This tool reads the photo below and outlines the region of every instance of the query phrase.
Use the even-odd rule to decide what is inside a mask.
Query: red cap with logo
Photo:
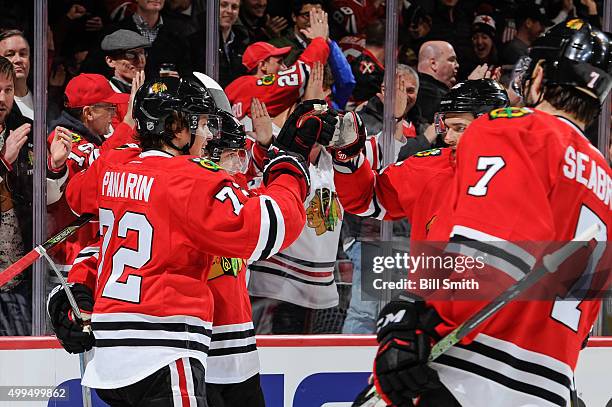
[[[76,108],[93,105],[98,103],[121,104],[128,103],[130,95],[126,93],[119,93],[114,91],[111,87],[108,81],[104,76],[97,74],[80,74],[69,81],[65,89],[66,103],[66,108]]]
[[[266,42],[255,42],[246,49],[243,55],[242,62],[249,72],[250,71],[256,68],[258,63],[272,56],[280,56],[288,54],[291,50],[291,47],[286,47],[278,48]]]

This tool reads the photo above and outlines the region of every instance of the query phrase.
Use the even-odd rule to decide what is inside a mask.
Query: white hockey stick
[[[547,274],[556,272],[559,266],[563,263],[572,255],[581,248],[586,247],[591,240],[596,236],[600,229],[599,225],[595,224],[554,252],[544,256],[542,260],[542,266],[527,274],[520,280],[507,289],[486,306],[474,314],[449,334],[443,338],[432,347],[429,358],[429,362],[433,361],[457,343],[510,302],[531,287]],[[361,404],[354,404],[353,407],[386,407],[386,403],[377,392],[373,384],[371,388],[363,398]]]

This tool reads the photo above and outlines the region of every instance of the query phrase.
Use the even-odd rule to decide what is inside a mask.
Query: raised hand
[[[307,38],[311,40],[318,37],[321,37],[327,40],[329,35],[328,19],[328,15],[325,11],[314,8],[312,8],[309,15],[310,21],[310,27],[300,30],[303,35]]]
[[[14,130],[11,130],[0,153],[3,157],[9,164],[13,164],[16,160],[18,156],[21,149],[27,141],[31,128],[31,124],[26,123]]]
[[[275,38],[280,37],[281,33],[286,29],[288,25],[288,21],[283,17],[278,16],[272,17],[267,15],[265,24],[264,28],[267,33],[270,37]]]
[[[304,93],[303,100],[318,99],[325,100],[325,94],[323,90],[324,65],[317,61],[312,67],[310,76]]]
[[[269,147],[273,140],[272,125],[272,121],[267,111],[265,104],[256,98],[253,98],[251,104],[251,118],[256,140],[259,144],[265,147]]]
[[[136,124],[133,118],[133,106],[134,100],[137,90],[141,87],[144,82],[145,76],[144,71],[138,71],[132,81],[129,103],[128,101],[128,109],[124,117],[123,122],[127,124],[134,129]]]
[[[58,125],[55,129],[54,138],[49,147],[50,161],[51,169],[55,170],[63,166],[67,160],[70,154],[72,146],[72,135],[69,130]]]

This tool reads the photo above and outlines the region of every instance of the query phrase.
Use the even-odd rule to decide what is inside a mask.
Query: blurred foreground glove
[[[436,371],[427,365],[431,348],[432,338],[438,338],[434,329],[442,320],[434,309],[425,307],[424,301],[407,301],[401,296],[386,305],[381,311],[377,323],[377,338],[379,346],[374,365],[374,381],[377,391],[388,404],[398,407],[413,407],[412,399],[427,391],[438,389],[443,386]]]
[[[91,349],[94,343],[94,337],[90,330],[84,331],[84,325],[82,321],[78,321],[73,314],[68,298],[62,286],[58,285],[50,292],[47,302],[47,311],[54,331],[59,341],[67,352],[72,353],[81,353]],[[68,285],[73,295],[82,314],[91,314],[93,309],[93,296],[91,290],[83,284],[74,283]]]

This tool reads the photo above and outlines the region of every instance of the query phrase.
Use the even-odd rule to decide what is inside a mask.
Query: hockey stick
[[[50,257],[44,247],[40,246],[38,248],[41,256],[46,259],[59,281],[67,297],[75,318],[83,324],[83,332],[91,332],[91,328],[89,324],[90,317],[82,314],[66,280],[54,262]],[[82,386],[83,407],[92,407],[91,391],[88,387]],[[90,359],[87,351],[79,354],[80,364],[81,378],[84,376],[85,368]]]
[[[77,219],[57,234],[42,244],[36,247],[16,262],[11,265],[0,274],[0,287],[2,287],[12,279],[24,271],[28,267],[41,257],[43,252],[45,252],[65,240],[81,227],[90,221],[95,216],[90,214],[86,214]]]
[[[514,299],[538,282],[541,278],[550,273],[555,273],[560,265],[581,248],[586,247],[592,239],[596,236],[600,229],[599,225],[595,224],[554,252],[544,256],[542,260],[542,266],[527,274],[520,280],[507,289],[487,305],[473,315],[449,334],[443,338],[432,347],[428,362],[432,362],[460,341],[493,315]],[[386,403],[377,392],[374,385],[370,385],[371,389],[358,401],[362,404],[354,404],[353,407],[386,407]]]

